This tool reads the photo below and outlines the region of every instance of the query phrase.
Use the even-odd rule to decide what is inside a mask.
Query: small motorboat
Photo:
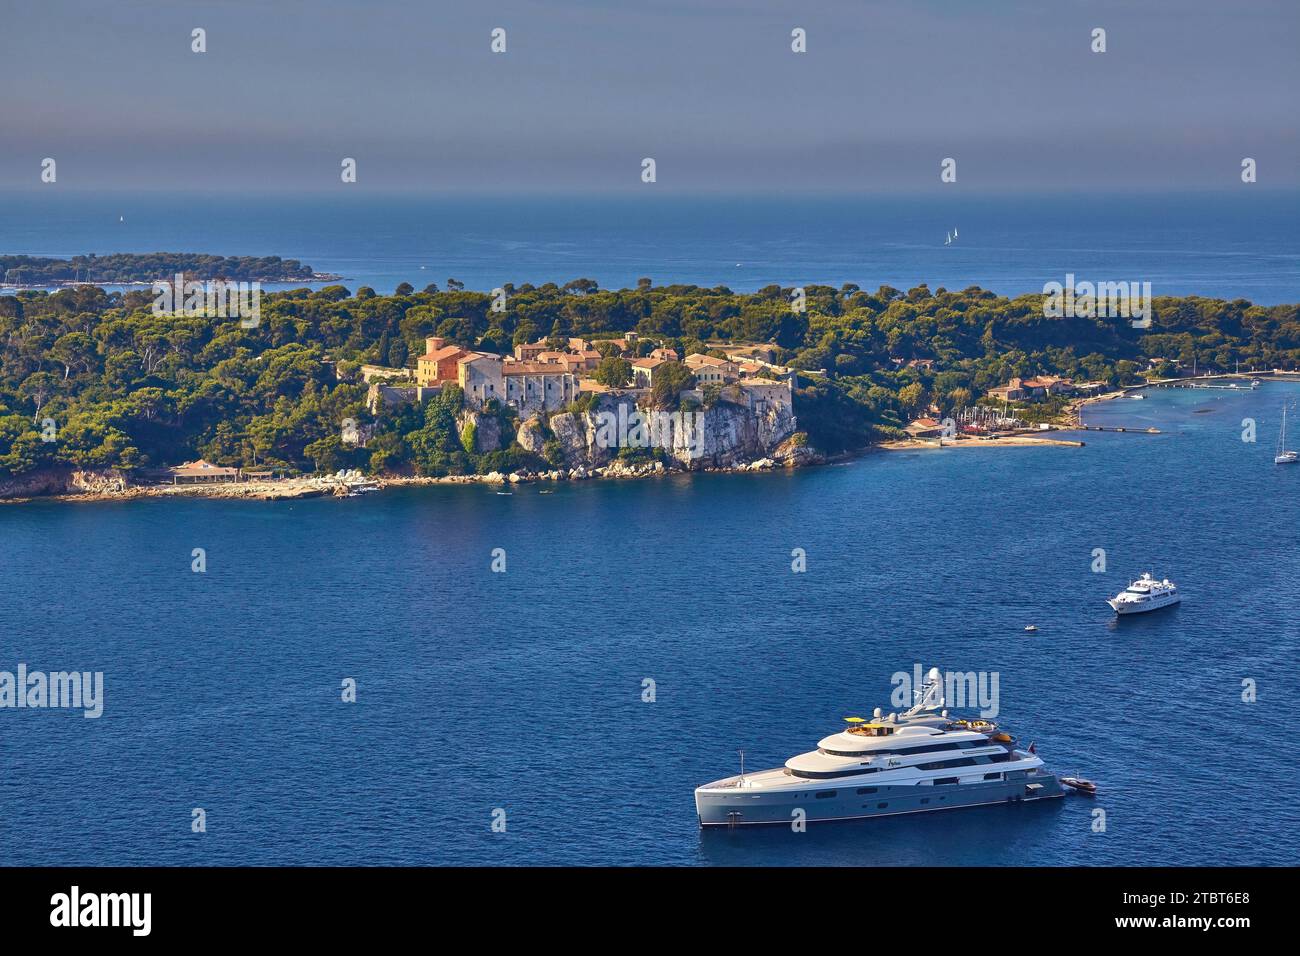
[[[1034,625],[1031,624],[1024,627],[1024,631],[1028,633],[1036,633],[1039,629]]]
[[[1062,784],[1073,789],[1077,792],[1087,795],[1095,795],[1097,791],[1097,787],[1095,783],[1079,776],[1063,776],[1059,778]]]

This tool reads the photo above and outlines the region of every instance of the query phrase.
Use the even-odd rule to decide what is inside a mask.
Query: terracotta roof
[[[708,365],[717,367],[730,364],[728,359],[722,359],[698,353],[694,353],[685,359],[685,364],[690,365]]]
[[[465,364],[480,360],[491,360],[501,362],[501,357],[493,354],[477,352],[468,352],[458,360],[458,364]]]
[[[421,359],[431,361],[440,361],[463,353],[467,354],[464,350],[457,346],[446,346],[419,357]]]
[[[643,368],[652,370],[660,365],[665,364],[666,360],[651,358],[641,358],[633,361],[630,364],[637,368]]]

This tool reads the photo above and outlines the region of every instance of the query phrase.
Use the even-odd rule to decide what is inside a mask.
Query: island
[[[341,277],[328,273],[317,273],[297,260],[277,257],[236,257],[191,253],[159,253],[146,254],[124,253],[99,256],[91,254],[65,259],[24,255],[0,255],[0,289],[33,289],[69,287],[84,284],[117,285],[148,285],[161,280],[172,281],[177,274],[197,281],[216,280],[278,283],[335,281]]]
[[[603,290],[591,279],[473,291],[454,279],[418,290],[404,282],[390,295],[336,285],[265,293],[256,325],[202,312],[159,312],[148,290],[109,291],[89,284],[0,295],[0,499],[45,495],[216,494],[267,497],[357,493],[395,483],[556,480],[798,467],[882,447],[1081,442],[1054,433],[1077,424],[1078,404],[1151,382],[1249,369],[1294,370],[1300,362],[1300,307],[1197,297],[1155,297],[1149,329],[1119,319],[1048,316],[1042,292],[1007,298],[982,289],[769,287],[750,292],[639,281],[634,289]]]

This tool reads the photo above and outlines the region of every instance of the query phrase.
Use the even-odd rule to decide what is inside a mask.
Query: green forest
[[[295,260],[276,257],[225,257],[216,255],[181,253],[86,255],[65,259],[19,255],[0,255],[0,282],[12,285],[34,285],[76,282],[116,284],[170,279],[183,271],[190,279],[201,280],[221,278],[238,281],[286,282],[313,278],[312,268]]]
[[[1015,375],[1049,374],[1128,385],[1150,368],[1167,375],[1178,361],[1204,369],[1300,366],[1299,306],[1260,307],[1243,300],[1155,297],[1152,328],[1137,331],[1122,319],[1044,318],[1041,292],[1010,299],[982,290],[805,287],[806,312],[791,311],[791,289],[774,286],[743,294],[722,287],[656,286],[645,278],[633,289],[602,290],[589,278],[562,284],[506,286],[506,310],[494,313],[490,294],[467,290],[455,280],[419,291],[404,283],[391,295],[337,286],[263,294],[259,325],[245,329],[237,319],[153,313],[149,291],[111,292],[89,285],[0,296],[0,477],[47,467],[144,469],[201,457],[223,465],[273,466],[306,472],[352,466],[373,472],[442,474],[514,465],[523,460],[519,447],[480,456],[455,431],[460,395],[453,387],[439,401],[368,414],[358,365],[413,366],[428,334],[483,351],[506,353],[517,343],[547,337],[609,338],[636,330],[644,352],[660,341],[685,354],[708,351],[721,341],[776,344],[778,360],[801,371],[795,397],[799,426],[818,450],[835,454],[895,435],[911,415],[934,402],[944,409],[965,405]],[[339,435],[345,418],[359,422],[371,434],[364,448],[342,444]]]

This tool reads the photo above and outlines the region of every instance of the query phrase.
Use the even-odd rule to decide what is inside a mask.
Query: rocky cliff
[[[565,412],[531,416],[520,424],[516,438],[523,448],[570,468],[598,469],[615,463],[624,448],[640,448],[660,459],[668,465],[689,470],[742,468],[767,460],[772,464],[805,464],[818,459],[799,432],[791,406],[772,402],[759,409],[721,400],[711,406],[670,413],[638,409],[630,396],[600,395],[585,413]]]
[[[515,437],[522,448],[548,461],[551,467],[540,473],[498,474],[463,476],[444,480],[524,481],[542,478],[636,477],[676,470],[759,470],[816,463],[823,460],[796,428],[796,419],[788,403],[772,402],[757,408],[722,400],[710,406],[657,415],[637,407],[632,396],[600,395],[586,411],[536,414],[519,423]],[[133,486],[123,474],[112,470],[43,469],[15,477],[0,477],[0,499],[21,499],[52,495],[114,497],[144,494],[207,494],[230,497],[300,497],[310,494],[347,493],[348,487],[318,487],[323,479],[301,479],[296,482],[242,483],[236,485],[145,488]],[[496,414],[465,410],[457,418],[460,440],[478,454],[492,453],[510,444],[510,432],[501,428],[504,419]],[[637,455],[619,455],[626,448],[637,450]]]
[[[128,486],[127,480],[121,473],[111,470],[100,471],[50,468],[37,470],[12,477],[0,477],[0,499],[19,499],[50,495],[103,494],[113,494],[125,491]]]

